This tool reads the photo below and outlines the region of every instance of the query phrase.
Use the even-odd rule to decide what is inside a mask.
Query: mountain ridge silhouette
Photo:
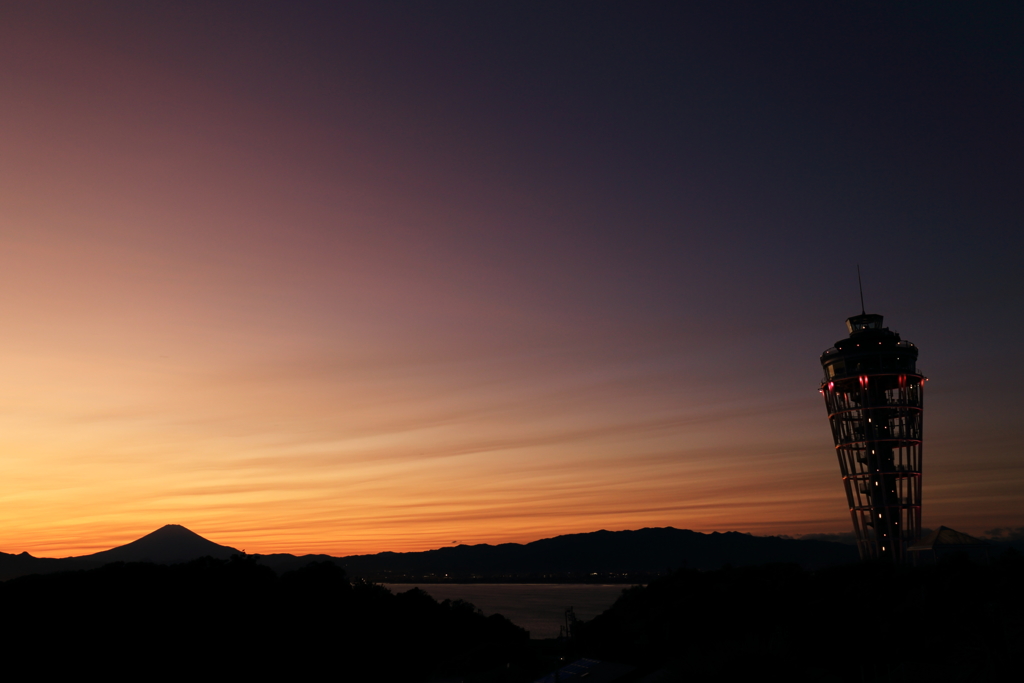
[[[258,561],[280,574],[315,562],[328,561],[343,567],[350,576],[383,582],[407,579],[481,580],[490,577],[515,580],[528,578],[602,575],[657,574],[672,568],[716,569],[725,565],[743,566],[771,563],[792,563],[810,569],[856,562],[856,547],[831,541],[754,536],[738,532],[704,533],[670,527],[620,531],[600,531],[556,536],[523,544],[515,543],[462,545],[415,552],[392,552],[338,557],[322,554],[295,555],[284,553],[260,555]],[[28,574],[92,568],[115,562],[150,562],[158,564],[177,564],[208,556],[223,560],[241,552],[233,547],[217,544],[180,525],[170,524],[127,544],[89,555],[57,559],[0,553],[0,581]]]
[[[656,527],[619,531],[600,530],[592,532],[561,535],[526,543],[462,545],[412,553],[382,553],[341,558],[342,566],[352,575],[375,576],[379,581],[391,573],[448,575],[469,578],[473,575],[565,575],[663,573],[671,568],[716,569],[726,565],[740,566],[773,563],[793,563],[809,569],[846,564],[857,560],[859,554],[854,546],[828,541],[791,539],[771,536],[761,537],[733,531],[705,533],[671,527]]]

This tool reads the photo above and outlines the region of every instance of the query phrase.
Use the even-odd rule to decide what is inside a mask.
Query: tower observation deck
[[[824,352],[820,359],[825,374],[820,390],[824,397],[860,554],[862,560],[883,559],[901,563],[907,559],[907,548],[920,536],[921,510],[923,388],[926,379],[916,367],[918,347],[882,326],[883,316],[863,313],[847,320],[849,335]]]

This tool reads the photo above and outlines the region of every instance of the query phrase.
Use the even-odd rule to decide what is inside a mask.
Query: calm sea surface
[[[559,635],[561,625],[565,623],[564,611],[568,607],[572,607],[578,620],[588,620],[606,610],[628,586],[624,585],[562,584],[424,584],[417,586],[439,601],[447,599],[461,599],[473,604],[486,615],[499,613],[530,632],[531,638],[553,638]],[[395,594],[417,587],[416,584],[384,584]]]

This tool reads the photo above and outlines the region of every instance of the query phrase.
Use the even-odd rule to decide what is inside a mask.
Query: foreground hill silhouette
[[[661,683],[681,681],[825,681],[852,683],[871,681],[1009,681],[1019,676],[1024,646],[1024,561],[1010,548],[991,564],[971,562],[967,555],[951,556],[938,563],[918,568],[898,567],[888,564],[858,564],[809,572],[792,565],[731,568],[705,572],[678,570],[643,587],[631,587],[604,613],[576,627],[571,655],[631,663]]]
[[[527,632],[498,615],[486,617],[465,601],[436,601],[418,588],[396,595],[381,586],[348,579],[341,567],[325,561],[279,575],[250,556],[236,555],[227,561],[208,557],[183,564],[113,563],[100,568],[21,577],[0,583],[0,637],[9,667],[27,665],[54,675],[94,670],[104,676],[157,678],[196,677],[305,679],[325,674],[344,680],[416,681],[438,675],[463,678],[467,673],[506,672],[512,663],[521,661],[529,640]]]
[[[342,567],[352,576],[383,582],[426,581],[487,581],[556,580],[579,581],[587,579],[637,581],[677,568],[714,569],[727,565],[742,566],[781,562],[793,563],[809,569],[846,564],[857,560],[855,547],[830,541],[760,537],[734,532],[706,534],[667,527],[614,532],[608,531],[566,535],[525,543],[463,545],[419,552],[345,556],[273,554],[260,556],[260,563],[279,573],[297,569],[312,562],[329,561]],[[168,525],[131,543],[90,555],[61,559],[35,558],[25,553],[18,555],[0,554],[0,580],[28,574],[97,567],[112,562],[151,562],[169,564],[185,562],[206,556],[225,559],[240,551],[210,541],[182,526]]]
[[[748,680],[844,682],[1014,680],[1008,673],[1019,667],[1024,637],[1024,563],[1010,550],[989,567],[958,557],[919,570],[863,563],[808,572],[792,564],[702,570],[682,569],[626,591],[610,609],[589,622],[574,625],[569,641],[529,641],[527,633],[496,614],[486,618],[465,601],[436,601],[418,588],[397,595],[380,585],[349,579],[334,562],[319,562],[279,575],[252,556],[235,555],[229,560],[206,558],[176,565],[116,562],[96,569],[27,576],[0,583],[0,638],[11,666],[44,667],[50,675],[80,675],[86,667],[152,677],[243,677],[303,679],[325,674],[342,680],[503,682],[527,683],[579,656],[636,666],[630,681],[660,682]]]

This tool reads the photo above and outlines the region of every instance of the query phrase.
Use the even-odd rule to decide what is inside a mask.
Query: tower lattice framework
[[[820,390],[824,397],[861,559],[886,559],[901,563],[907,560],[907,548],[920,537],[921,514],[923,387],[927,379],[916,369],[918,347],[882,326],[882,315],[862,314],[848,319],[849,338],[841,340],[822,354],[821,361],[825,374]]]

